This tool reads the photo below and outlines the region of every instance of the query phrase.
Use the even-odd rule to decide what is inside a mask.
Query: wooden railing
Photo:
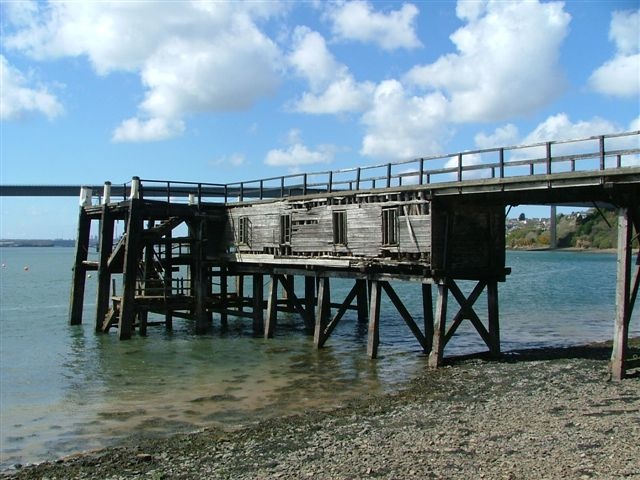
[[[189,198],[192,203],[200,204],[203,198],[220,198],[226,203],[341,191],[385,189],[413,185],[435,185],[445,183],[485,179],[506,179],[524,176],[540,176],[571,172],[583,172],[602,171],[640,165],[640,130],[622,133],[596,136],[572,140],[554,141],[523,145],[466,151],[458,153],[417,158],[410,160],[337,170],[293,174],[225,184],[140,179],[140,195],[144,197],[164,197],[169,201],[180,201]],[[130,185],[125,183],[124,192],[130,192]]]

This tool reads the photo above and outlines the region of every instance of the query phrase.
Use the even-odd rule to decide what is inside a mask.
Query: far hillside
[[[617,248],[617,214],[616,210],[591,209],[585,212],[579,212],[566,215],[560,213],[557,217],[557,248],[605,249]],[[506,244],[508,248],[548,248],[550,243],[549,219],[527,219],[522,216],[517,220],[509,220],[507,227]],[[638,244],[637,238],[633,246]]]

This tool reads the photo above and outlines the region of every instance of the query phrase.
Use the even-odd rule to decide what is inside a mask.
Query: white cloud
[[[328,7],[327,16],[332,22],[332,31],[337,38],[343,40],[354,40],[366,43],[373,43],[386,50],[392,50],[400,48],[412,49],[422,45],[416,35],[415,28],[416,18],[419,12],[416,5],[405,3],[399,9],[384,13],[374,11],[372,6],[368,1],[358,0],[339,2]]]
[[[603,94],[621,97],[630,97],[637,96],[640,92],[640,10],[634,11],[619,11],[613,12],[610,25],[609,38],[616,44],[616,52],[614,57],[606,62],[592,73],[588,83],[593,89]]]
[[[217,166],[215,167],[224,166],[238,167],[244,165],[246,161],[246,159],[244,155],[240,153],[234,153],[230,155],[225,155],[214,160],[210,162],[212,166]]]
[[[562,92],[565,82],[559,63],[559,51],[561,43],[567,34],[570,17],[563,9],[563,4],[558,2],[544,3],[529,1],[507,2],[491,0],[481,4],[459,3],[457,10],[457,15],[468,23],[450,36],[459,52],[442,56],[432,64],[414,67],[407,75],[407,80],[422,88],[439,90],[446,93],[451,103],[451,120],[458,122],[481,121],[495,121],[529,113],[546,104]]]
[[[293,36],[293,50],[289,56],[289,63],[297,74],[307,80],[311,91],[302,93],[302,97],[295,101],[292,108],[299,112],[315,114],[336,114],[348,112],[357,112],[366,110],[375,86],[370,82],[357,82],[350,73],[346,66],[337,62],[327,47],[324,39],[320,34],[305,27],[297,27]]]
[[[476,146],[480,149],[488,149],[513,145],[518,142],[518,130],[516,126],[512,124],[508,124],[497,128],[493,133],[488,135],[483,132],[477,134],[474,138]]]
[[[623,130],[617,125],[605,119],[595,117],[590,120],[583,120],[573,123],[565,112],[551,116],[537,126],[534,130],[524,137],[522,144],[530,144],[534,143],[558,140],[568,140],[584,138],[604,134],[619,132]]]
[[[358,83],[349,75],[331,83],[324,92],[316,95],[312,93],[305,92],[295,105],[295,109],[300,112],[315,114],[335,114],[345,112],[359,112],[366,109],[370,102],[372,94],[375,88],[374,84],[370,82]]]
[[[62,114],[64,110],[62,105],[56,97],[48,91],[46,87],[41,86],[31,87],[27,85],[28,79],[17,69],[10,65],[4,55],[0,55],[0,119],[5,120],[11,120],[20,118],[27,114],[34,113],[44,114],[47,118],[52,119]]]
[[[165,118],[153,118],[145,120],[141,120],[137,118],[130,118],[122,122],[114,131],[112,137],[112,141],[117,142],[157,141],[171,138],[182,134],[185,128],[184,123],[180,120],[169,120]]]
[[[10,12],[10,19],[18,29],[5,37],[5,47],[21,51],[36,59],[86,56],[98,74],[105,75],[117,70],[139,73],[146,92],[135,123],[126,119],[113,135],[121,141],[143,141],[163,138],[180,133],[184,130],[183,117],[193,113],[247,109],[262,97],[275,93],[281,69],[281,54],[278,48],[257,26],[255,22],[278,12],[282,8],[278,2],[73,2],[40,3],[36,13],[32,9]],[[28,16],[32,23],[25,23]]]
[[[320,145],[315,150],[311,150],[306,146],[302,142],[300,131],[296,129],[293,129],[288,132],[288,140],[287,138],[288,147],[284,149],[273,149],[268,152],[265,158],[264,163],[268,165],[277,167],[284,166],[294,170],[301,166],[322,163],[331,163],[335,155],[335,147],[331,145]]]
[[[378,85],[374,94],[372,108],[363,115],[362,122],[367,126],[367,132],[363,140],[361,154],[378,158],[398,160],[441,152],[443,143],[449,138],[450,132],[445,122],[447,117],[447,101],[441,94],[435,93],[425,96],[410,96],[405,90],[401,83],[396,80],[387,80]]]

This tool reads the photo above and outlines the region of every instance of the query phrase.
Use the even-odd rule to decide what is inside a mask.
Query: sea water
[[[347,313],[322,350],[314,350],[312,337],[304,334],[302,321],[297,315],[280,314],[275,338],[267,340],[253,336],[250,320],[229,318],[229,329],[223,332],[216,321],[211,333],[195,336],[191,322],[174,319],[174,332],[166,332],[163,326],[149,327],[148,336],[120,342],[115,334],[94,333],[96,274],[87,277],[83,326],[67,325],[73,248],[0,248],[0,470],[15,464],[41,461],[138,438],[193,431],[209,426],[234,428],[269,417],[334,407],[355,397],[394,390],[426,370],[426,362],[418,343],[385,295],[382,303],[379,356],[374,362],[366,357],[367,324],[358,323],[354,312]],[[578,344],[611,339],[613,328],[616,261],[614,254],[561,252],[507,252],[507,262],[513,273],[499,286],[502,350]],[[487,350],[469,322],[464,322],[445,350],[445,356]],[[398,282],[396,291],[420,324],[420,285]],[[332,301],[337,302],[346,296],[353,282],[333,280]],[[632,335],[640,334],[637,312],[631,322]],[[476,303],[477,312],[487,312],[484,296]],[[450,309],[458,311],[456,302],[450,297]],[[462,289],[468,293],[474,284],[466,283]]]

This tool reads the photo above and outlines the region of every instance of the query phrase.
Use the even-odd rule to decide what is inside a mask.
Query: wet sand
[[[608,382],[607,367],[610,348],[601,344],[581,347],[512,352],[505,354],[500,362],[476,358],[456,359],[437,371],[425,370],[424,374],[397,393],[366,396],[329,411],[309,411],[299,415],[276,418],[245,426],[235,431],[211,429],[154,440],[130,441],[125,445],[32,466],[24,466],[8,474],[17,479],[118,479],[122,478],[169,479],[214,478],[244,479],[263,478],[503,478],[507,479],[568,478],[640,478],[640,376],[619,382]],[[640,360],[640,340],[632,341],[632,356]]]

